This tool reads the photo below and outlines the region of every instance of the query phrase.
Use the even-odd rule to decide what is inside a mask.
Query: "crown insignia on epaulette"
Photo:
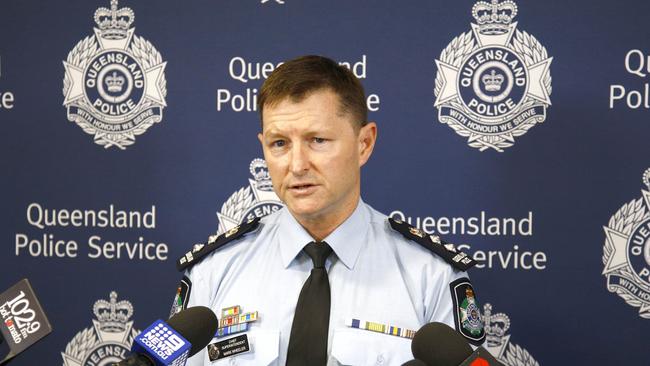
[[[98,26],[102,37],[108,39],[123,39],[127,37],[127,32],[135,19],[134,11],[127,7],[118,9],[118,0],[111,0],[111,9],[103,8],[105,7],[100,8],[95,12],[94,19]]]
[[[233,235],[237,233],[241,229],[242,225],[238,225],[228,230],[224,233],[220,235],[221,234],[214,234],[209,236],[208,239],[208,244],[211,244],[215,242],[222,235],[226,238],[228,238]],[[256,219],[252,218],[245,222],[246,225],[252,224]]]
[[[208,239],[208,244],[211,244],[215,242],[222,236],[226,238],[227,238],[237,233],[240,229],[241,225],[238,225],[226,231],[225,233],[221,234],[214,234],[209,236]],[[248,221],[247,224],[249,224],[253,221]]]
[[[93,307],[93,311],[99,323],[99,328],[104,331],[112,333],[118,333],[123,332],[126,328],[126,324],[131,316],[133,315],[133,307],[130,302],[123,300],[117,303],[117,293],[113,290],[110,294],[110,302],[103,299],[96,301]]]
[[[510,319],[506,314],[502,313],[492,314],[492,305],[488,303],[484,305],[483,309],[484,329],[485,329],[488,346],[495,347],[502,345],[504,340],[503,339],[510,326]]]
[[[492,35],[504,34],[508,32],[508,28],[517,14],[517,6],[512,0],[507,0],[499,3],[499,0],[491,0],[491,2],[481,1],[475,4],[472,10],[472,15],[476,20],[479,27],[479,32],[483,34]]]
[[[420,229],[415,227],[409,227],[409,230],[412,234],[417,236],[421,238],[423,238],[427,235]]]
[[[227,238],[235,234],[239,231],[240,227],[241,226],[237,226],[230,229],[226,232],[224,233],[224,237]]]

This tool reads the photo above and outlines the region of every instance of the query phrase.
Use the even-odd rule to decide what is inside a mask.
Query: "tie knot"
[[[314,268],[324,268],[325,262],[327,258],[332,252],[331,247],[325,242],[321,242],[317,243],[315,242],[311,242],[304,247],[304,250],[307,254],[312,260]]]

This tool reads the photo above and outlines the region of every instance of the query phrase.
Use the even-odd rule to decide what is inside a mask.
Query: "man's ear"
[[[374,148],[377,136],[377,127],[375,122],[368,122],[366,125],[361,127],[359,131],[358,137],[359,147],[359,161],[360,167],[364,165],[369,159],[371,155]]]

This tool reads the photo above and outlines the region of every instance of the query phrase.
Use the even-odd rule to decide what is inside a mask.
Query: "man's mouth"
[[[302,183],[298,184],[293,184],[289,186],[289,190],[295,193],[309,193],[314,190],[316,186],[315,184],[307,183]]]

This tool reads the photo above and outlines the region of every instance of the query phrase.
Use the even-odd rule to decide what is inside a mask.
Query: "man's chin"
[[[317,219],[322,214],[318,208],[311,206],[307,206],[299,205],[291,206],[287,205],[289,210],[294,217],[304,219],[310,220]]]

